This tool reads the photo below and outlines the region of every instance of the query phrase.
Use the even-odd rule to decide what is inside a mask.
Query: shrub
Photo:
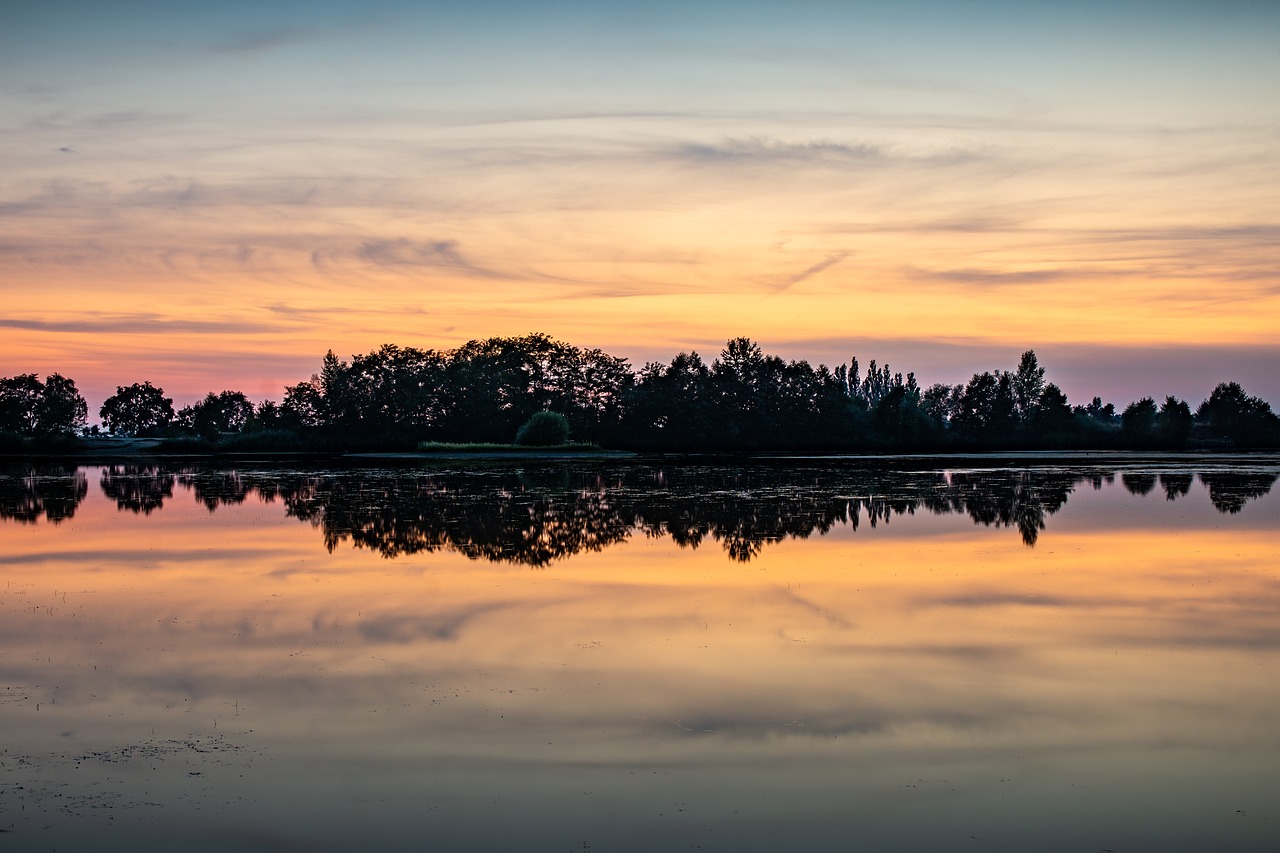
[[[23,437],[17,433],[6,431],[0,431],[0,454],[15,455],[21,454],[25,449],[25,443]]]
[[[296,432],[285,430],[261,430],[253,432],[243,433],[230,436],[221,442],[220,449],[227,452],[298,452],[310,449],[309,445]]]
[[[542,447],[556,446],[568,443],[569,437],[569,423],[564,415],[553,412],[543,411],[536,413],[518,430],[515,441],[518,445]]]

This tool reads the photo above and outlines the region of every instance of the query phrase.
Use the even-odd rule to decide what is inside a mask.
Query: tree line
[[[1178,449],[1190,446],[1252,448],[1280,446],[1280,421],[1267,402],[1246,393],[1237,382],[1221,382],[1196,409],[1181,399],[1143,397],[1121,410],[1095,396],[1088,404],[1072,405],[1029,349],[1013,369],[976,372],[967,383],[921,386],[913,373],[895,372],[873,360],[863,370],[857,358],[833,368],[766,354],[750,338],[733,338],[709,364],[696,352],[681,352],[668,363],[652,362],[635,371],[625,359],[535,334],[518,337],[494,337],[445,351],[388,345],[343,361],[330,350],[311,379],[286,387],[281,400],[254,404],[242,391],[221,390],[177,411],[163,390],[147,381],[119,387],[98,411],[104,429],[113,434],[164,437],[232,449],[410,449],[423,442],[507,443],[520,435],[564,434],[543,428],[560,421],[575,440],[640,451],[951,451],[1019,449]],[[85,432],[88,410],[73,381],[54,373],[43,382],[31,374],[0,379],[0,427],[9,445]]]

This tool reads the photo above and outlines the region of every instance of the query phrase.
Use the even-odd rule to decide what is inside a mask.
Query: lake
[[[463,464],[0,467],[0,846],[7,850],[425,850],[627,851],[656,850],[1276,850],[1280,826],[1280,461],[1274,456],[1082,457],[1059,460],[761,460],[732,465],[655,461]]]

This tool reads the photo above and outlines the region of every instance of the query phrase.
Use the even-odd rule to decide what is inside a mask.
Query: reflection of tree
[[[198,502],[203,503],[211,513],[219,506],[242,504],[252,490],[251,484],[239,472],[232,470],[194,470],[186,472],[181,475],[182,484],[192,489]]]
[[[1126,472],[1120,476],[1125,489],[1132,494],[1140,496],[1148,495],[1155,489],[1157,478],[1155,474]]]
[[[1046,517],[1058,511],[1078,484],[1092,480],[1092,475],[1079,473],[998,470],[953,473],[946,487],[941,487],[929,507],[935,511],[966,513],[977,523],[985,526],[1016,527],[1024,543],[1029,546],[1035,546],[1041,530],[1046,529]]]
[[[1240,512],[1248,501],[1268,494],[1279,475],[1267,473],[1222,472],[1203,472],[1199,475],[1202,482],[1208,489],[1211,503],[1219,512],[1234,514]]]
[[[88,493],[87,476],[76,468],[50,467],[29,467],[10,473],[0,474],[0,519],[12,519],[22,523],[36,523],[43,516],[46,521],[56,524],[71,518]]]
[[[1167,500],[1172,501],[1189,493],[1195,475],[1188,473],[1161,473],[1160,478],[1160,483],[1165,493]]]
[[[324,477],[303,492],[283,496],[289,514],[320,527],[329,550],[346,540],[389,557],[451,549],[472,558],[540,566],[581,551],[595,551],[626,538],[634,525],[633,517],[612,501],[607,491],[597,488],[549,491],[546,484],[559,481],[564,474],[547,470],[536,476],[524,471],[477,477],[445,473],[435,475],[397,474]],[[540,484],[535,490],[522,488],[529,481]]]
[[[175,481],[175,474],[154,466],[126,466],[106,467],[101,473],[100,486],[105,496],[116,501],[118,508],[145,514],[161,508],[166,499],[172,498]]]
[[[680,547],[695,548],[708,541],[716,541],[733,561],[750,562],[768,544],[825,533],[837,527],[881,527],[899,516],[920,512],[967,515],[976,525],[1015,528],[1026,545],[1034,546],[1049,520],[1078,486],[1115,483],[1114,469],[1046,470],[982,469],[952,472],[785,465],[689,466],[534,465],[423,471],[364,469],[316,471],[114,468],[102,472],[102,490],[123,509],[146,512],[170,497],[175,479],[211,511],[256,496],[266,502],[281,501],[287,514],[318,527],[330,551],[345,542],[391,557],[449,550],[480,560],[542,566],[580,552],[599,550],[637,533],[650,537],[669,537]],[[1268,493],[1276,474],[1202,473],[1215,508],[1235,513],[1249,500]],[[12,492],[16,482],[29,484],[2,499],[10,517],[35,517],[51,505],[47,496],[35,507],[33,478],[4,481]],[[1175,472],[1158,475],[1165,496],[1187,495],[1194,475]],[[1157,476],[1130,472],[1121,475],[1124,487],[1135,494],[1151,494]],[[51,495],[51,479],[44,477],[41,495]]]

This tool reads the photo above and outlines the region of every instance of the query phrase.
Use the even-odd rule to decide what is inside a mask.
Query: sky
[[[0,376],[59,372],[76,380],[94,409],[118,385],[151,380],[181,403],[227,388],[270,399],[317,371],[326,349],[345,357],[387,344],[451,349],[471,339],[536,332],[629,358],[635,366],[695,349],[710,361],[731,337],[750,336],[768,353],[830,364],[875,358],[928,383],[964,381],[975,371],[1013,368],[1029,347],[1074,403],[1176,394],[1196,405],[1223,379],[1280,404],[1280,3],[1266,2],[833,2],[375,2],[0,3]]]

